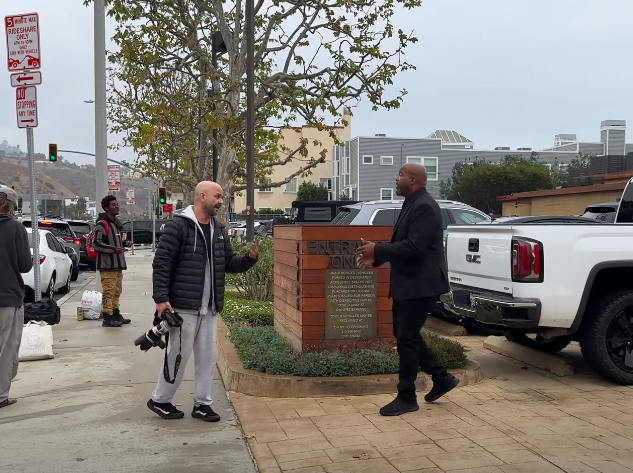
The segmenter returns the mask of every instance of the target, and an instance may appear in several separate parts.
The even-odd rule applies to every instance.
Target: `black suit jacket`
[[[446,262],[443,247],[443,228],[440,208],[434,198],[423,188],[407,198],[393,231],[391,243],[375,244],[375,267],[389,262],[391,266],[390,279],[390,296],[396,301],[432,297],[436,297],[449,292]]]

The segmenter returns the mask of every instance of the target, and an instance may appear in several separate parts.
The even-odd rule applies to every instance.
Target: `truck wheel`
[[[572,339],[568,337],[558,337],[549,341],[539,342],[535,339],[528,337],[525,333],[517,332],[505,332],[504,334],[507,339],[512,342],[550,354],[554,354],[559,352],[568,346]]]
[[[604,377],[622,384],[633,385],[633,290],[624,290],[610,294],[591,306],[590,310],[586,315],[590,317],[581,337],[581,347],[583,355],[588,364],[597,372]]]

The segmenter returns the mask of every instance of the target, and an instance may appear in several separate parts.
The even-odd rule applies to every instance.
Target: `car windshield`
[[[76,223],[71,223],[70,225],[75,234],[79,234],[84,235],[90,233],[90,227],[88,224]]]
[[[45,229],[51,232],[54,236],[63,238],[64,237],[73,237],[75,236],[69,225],[66,223],[58,222],[43,221],[39,222],[40,229]],[[24,220],[23,223],[27,228],[32,228],[32,222]]]

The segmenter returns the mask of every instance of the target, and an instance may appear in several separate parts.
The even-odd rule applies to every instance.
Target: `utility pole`
[[[94,0],[94,57],[95,79],[95,157],[96,177],[96,200],[98,201],[108,194],[107,181],[107,121],[106,98],[106,51],[105,28],[105,0]]]
[[[246,63],[247,85],[246,91],[247,107],[246,139],[247,185],[246,197],[247,217],[246,239],[250,242],[254,241],[254,132],[255,125],[254,114],[254,13],[254,0],[246,0],[245,22],[246,46]]]

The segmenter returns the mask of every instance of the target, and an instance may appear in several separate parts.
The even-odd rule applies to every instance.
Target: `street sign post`
[[[16,115],[18,128],[23,129],[28,129],[38,127],[37,96],[36,87],[32,86],[28,86],[26,87],[20,87],[16,88]]]
[[[126,203],[130,205],[136,204],[135,203],[135,189],[133,188],[126,188]]]
[[[10,81],[16,92],[16,116],[18,128],[26,129],[27,139],[27,153],[29,165],[31,204],[32,237],[33,241],[34,297],[36,302],[41,299],[41,276],[39,242],[39,221],[34,153],[34,130],[38,125],[37,100],[37,93],[35,85],[42,84],[41,73],[36,71],[40,69],[41,61],[39,16],[36,12],[27,14],[11,15],[4,18],[7,53],[7,67],[10,72],[25,72],[12,75]]]
[[[10,72],[39,69],[41,64],[39,17],[37,13],[24,14],[7,16],[5,18],[5,31],[7,42],[7,67]]]
[[[107,165],[108,177],[108,191],[120,191],[121,182],[120,171],[120,165]]]
[[[11,82],[11,86],[14,87],[30,86],[39,85],[42,83],[42,76],[40,71],[34,71],[30,72],[25,72],[13,74],[10,76]]]

